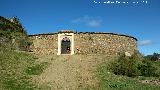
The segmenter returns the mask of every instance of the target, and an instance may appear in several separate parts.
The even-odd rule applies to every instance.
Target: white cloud
[[[95,17],[87,16],[87,15],[79,18],[75,18],[77,19],[72,20],[72,23],[84,24],[90,27],[97,27],[101,26],[102,22],[102,19],[99,17]]]
[[[142,40],[144,41],[140,41],[139,44],[140,46],[144,46],[149,45],[153,43],[151,40]]]
[[[87,25],[93,27],[97,27],[101,26],[101,22],[103,21],[99,20],[92,20],[88,22],[87,21]]]

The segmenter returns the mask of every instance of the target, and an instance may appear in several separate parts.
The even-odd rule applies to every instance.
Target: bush
[[[111,70],[112,70],[114,74],[119,75],[125,75],[131,77],[137,76],[140,75],[140,70],[138,68],[140,64],[139,60],[138,62],[139,58],[137,55],[134,55],[130,57],[123,55],[121,55],[118,59],[113,62],[111,66]]]
[[[159,71],[158,73],[157,71],[159,67],[159,65],[158,67],[155,63],[154,65],[154,61],[153,61],[146,59],[141,55],[137,53],[134,54],[130,57],[123,55],[121,55],[118,59],[111,63],[111,69],[114,74],[119,75],[125,75],[131,77],[139,76],[143,76],[150,77],[150,76],[155,77],[159,77],[160,75]]]
[[[151,60],[153,61],[157,61],[160,55],[157,53],[153,53],[152,57],[151,55]]]
[[[146,59],[142,61],[144,62],[143,63],[139,68],[141,72],[141,75],[144,76],[148,77],[153,76],[154,77],[158,77],[159,75],[160,74],[156,73],[157,69],[154,65],[152,61]]]
[[[149,55],[145,56],[146,59],[150,59],[152,61],[159,61],[160,54],[156,53],[153,53],[153,55]]]

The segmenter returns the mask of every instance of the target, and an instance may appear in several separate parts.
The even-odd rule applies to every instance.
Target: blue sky
[[[69,29],[80,32],[110,32],[130,35],[136,37],[138,40],[138,48],[142,54],[146,55],[149,54],[153,54],[151,53],[156,52],[160,53],[160,0],[0,0],[1,3],[0,8],[0,15],[4,17],[9,18],[14,16],[18,17],[29,34],[36,34],[43,33],[56,32],[63,29]],[[118,4],[116,3],[102,3],[108,1],[130,2],[125,4],[123,3]],[[147,1],[147,3],[142,3],[142,1]],[[138,3],[132,3],[134,2],[140,2]],[[94,3],[97,2],[99,3]]]

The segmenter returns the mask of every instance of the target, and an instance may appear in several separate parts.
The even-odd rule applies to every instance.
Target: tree
[[[159,58],[159,54],[157,53],[153,53],[152,57],[151,58],[152,61],[157,61]]]

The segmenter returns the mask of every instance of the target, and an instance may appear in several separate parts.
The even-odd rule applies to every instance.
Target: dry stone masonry
[[[32,46],[30,47],[33,52],[37,54],[41,54],[46,55],[54,54],[59,55],[63,54],[62,51],[62,50],[66,50],[66,53],[68,49],[68,51],[67,55],[80,54],[93,54],[114,55],[118,55],[121,53],[127,53],[127,55],[133,54],[137,49],[137,39],[131,36],[124,35],[120,34],[111,33],[97,32],[75,32],[67,30],[66,30],[55,33],[45,34],[29,35],[30,38],[33,42]],[[62,45],[64,37],[69,39],[69,46],[66,47]]]

